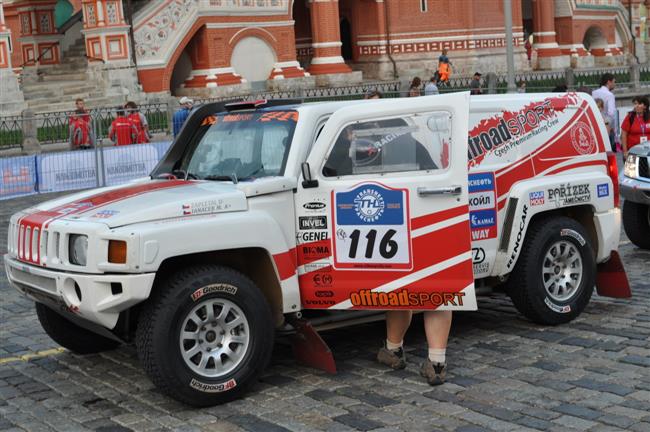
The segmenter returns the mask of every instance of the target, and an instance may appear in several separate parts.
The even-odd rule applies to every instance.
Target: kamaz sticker
[[[570,313],[571,311],[571,306],[569,305],[565,305],[563,306],[557,305],[552,302],[546,297],[544,300],[545,304],[553,311],[557,313],[563,313],[561,314]]]
[[[605,197],[609,196],[609,186],[606,182],[605,184],[601,184],[597,185],[597,194],[599,198]]]
[[[544,205],[545,203],[545,195],[544,191],[536,191],[534,192],[530,192],[529,195],[530,205],[533,206]]]
[[[480,211],[471,212],[470,219],[471,229],[482,228],[491,227],[496,225],[496,212],[493,210],[482,210]]]
[[[334,220],[332,224],[332,236],[334,244],[335,269],[398,269],[407,270],[412,267],[411,242],[408,224],[408,190],[389,188],[377,183],[359,184],[351,190],[339,192],[332,191]]]

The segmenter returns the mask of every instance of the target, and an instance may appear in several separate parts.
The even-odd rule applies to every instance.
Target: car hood
[[[634,154],[640,156],[646,156],[650,157],[650,143],[646,143],[644,144],[640,144],[633,147],[629,150],[629,154]]]
[[[87,191],[43,203],[37,207],[27,210],[26,213],[40,213],[51,220],[55,219],[104,223],[110,227],[115,227],[148,221],[168,219],[246,210],[247,206],[246,193],[230,183],[174,180],[149,180],[120,186]]]

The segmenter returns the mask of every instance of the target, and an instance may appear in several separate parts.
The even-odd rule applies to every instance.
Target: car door
[[[362,102],[337,110],[327,122],[308,156],[295,196],[298,269],[302,307],[308,309],[437,309],[470,310],[476,309],[468,212],[467,140],[469,93],[455,93],[447,95]]]

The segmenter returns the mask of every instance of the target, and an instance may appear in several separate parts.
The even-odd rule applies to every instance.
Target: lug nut
[[[206,329],[206,328],[204,325],[202,328],[201,326],[201,331],[205,331]]]
[[[221,330],[220,333],[220,335],[225,335],[225,330]]]
[[[209,347],[207,347],[206,351],[209,352],[211,351],[211,348]]]
[[[218,348],[222,348],[223,345],[220,343],[218,343],[217,346]]]

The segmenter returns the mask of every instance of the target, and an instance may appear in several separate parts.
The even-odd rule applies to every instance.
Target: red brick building
[[[503,0],[170,0],[132,1],[133,10],[126,10],[127,0],[1,0],[0,5],[0,68],[21,73],[30,67],[53,68],[64,59],[71,39],[83,37],[87,60],[97,68],[135,69],[144,92],[200,93],[219,94],[250,87],[311,85],[354,82],[362,79],[388,79],[428,74],[435,70],[441,50],[447,49],[456,74],[466,75],[476,70],[502,72],[506,68]],[[645,21],[650,0],[512,0],[512,10],[516,68],[521,69],[554,69],[622,64],[634,58],[645,61],[648,40]],[[80,33],[55,27],[55,14],[63,1],[81,13]],[[531,62],[526,58],[525,39],[532,34]]]

